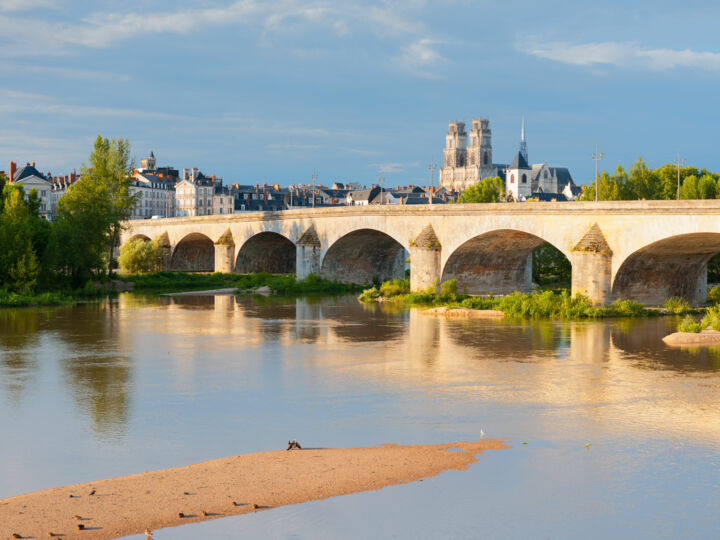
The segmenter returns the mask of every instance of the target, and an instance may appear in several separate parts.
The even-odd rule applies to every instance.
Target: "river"
[[[49,487],[182,465],[224,456],[283,448],[291,437],[310,447],[368,446],[380,443],[425,444],[490,437],[506,439],[513,448],[487,452],[468,471],[451,471],[421,482],[159,531],[155,538],[641,538],[716,538],[720,527],[720,348],[672,351],[660,341],[678,322],[672,318],[570,322],[449,321],[419,315],[419,310],[360,304],[352,297],[313,299],[236,299],[232,296],[147,298],[127,294],[103,303],[71,307],[0,309],[0,498]]]

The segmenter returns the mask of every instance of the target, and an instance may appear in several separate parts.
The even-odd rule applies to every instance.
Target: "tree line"
[[[110,276],[115,263],[113,251],[118,242],[122,223],[130,214],[136,202],[136,195],[132,194],[130,188],[134,166],[130,157],[130,143],[122,138],[110,140],[98,135],[87,165],[83,164],[80,177],[57,201],[57,219],[50,223],[39,216],[40,202],[35,190],[25,193],[22,186],[10,183],[6,177],[0,177],[0,290],[29,295],[48,290],[74,290],[84,287],[88,282]]]

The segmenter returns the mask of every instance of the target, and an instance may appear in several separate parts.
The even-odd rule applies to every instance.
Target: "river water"
[[[418,444],[477,439],[481,435],[509,440],[512,449],[487,452],[468,471],[451,471],[422,482],[159,531],[155,538],[718,538],[720,531],[720,349],[670,350],[660,340],[677,322],[671,318],[577,322],[448,321],[385,305],[360,305],[354,298],[238,300],[228,296],[149,299],[127,295],[101,304],[57,308],[0,310],[0,498],[61,485],[182,465],[223,456],[282,448],[291,437],[308,446],[367,446],[385,442]]]

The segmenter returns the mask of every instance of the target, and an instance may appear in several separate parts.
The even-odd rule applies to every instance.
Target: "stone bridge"
[[[342,207],[129,221],[120,242],[160,237],[167,248],[166,267],[171,270],[198,271],[296,273],[299,279],[311,273],[345,282],[368,283],[374,279],[403,278],[409,265],[411,286],[414,291],[438,287],[439,283],[456,278],[459,291],[474,294],[498,294],[531,290],[531,253],[544,242],[549,242],[566,255],[572,266],[572,292],[582,292],[598,303],[607,303],[619,297],[654,305],[671,296],[683,296],[696,305],[705,301],[707,285],[707,261],[720,250],[720,200],[696,201],[643,201],[495,204],[454,204],[427,206],[398,206]]]

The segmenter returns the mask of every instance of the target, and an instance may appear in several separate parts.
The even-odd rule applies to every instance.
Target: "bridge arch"
[[[279,233],[269,231],[265,231],[253,235],[241,246],[236,259],[235,269],[236,273],[245,273],[266,272],[282,274],[294,274],[296,270],[296,245],[285,236]]]
[[[135,234],[127,239],[123,245],[127,244],[135,240],[151,241],[151,238],[144,234],[138,233],[139,234]]]
[[[409,254],[405,248],[398,241],[388,234],[376,229],[365,228],[352,231],[340,237],[332,243],[323,258],[321,268],[321,277],[348,283],[366,284],[371,282],[375,279],[385,280],[405,277],[406,260]]]
[[[201,233],[194,232],[186,235],[178,242],[173,251],[170,262],[170,270],[177,271],[204,272],[214,272],[215,252],[213,241],[207,236]]]
[[[543,238],[524,231],[513,229],[499,229],[486,232],[473,237],[456,247],[446,260],[442,273],[441,282],[453,279],[457,281],[458,291],[470,294],[507,294],[514,291],[527,292],[532,291],[532,262],[531,255],[534,250],[546,242]]]
[[[623,260],[613,280],[612,292],[613,299],[628,299],[651,305],[659,305],[672,296],[683,297],[693,304],[705,303],[707,292],[707,264],[711,257],[720,251],[720,233],[697,232],[672,236],[649,244],[633,252]]]

